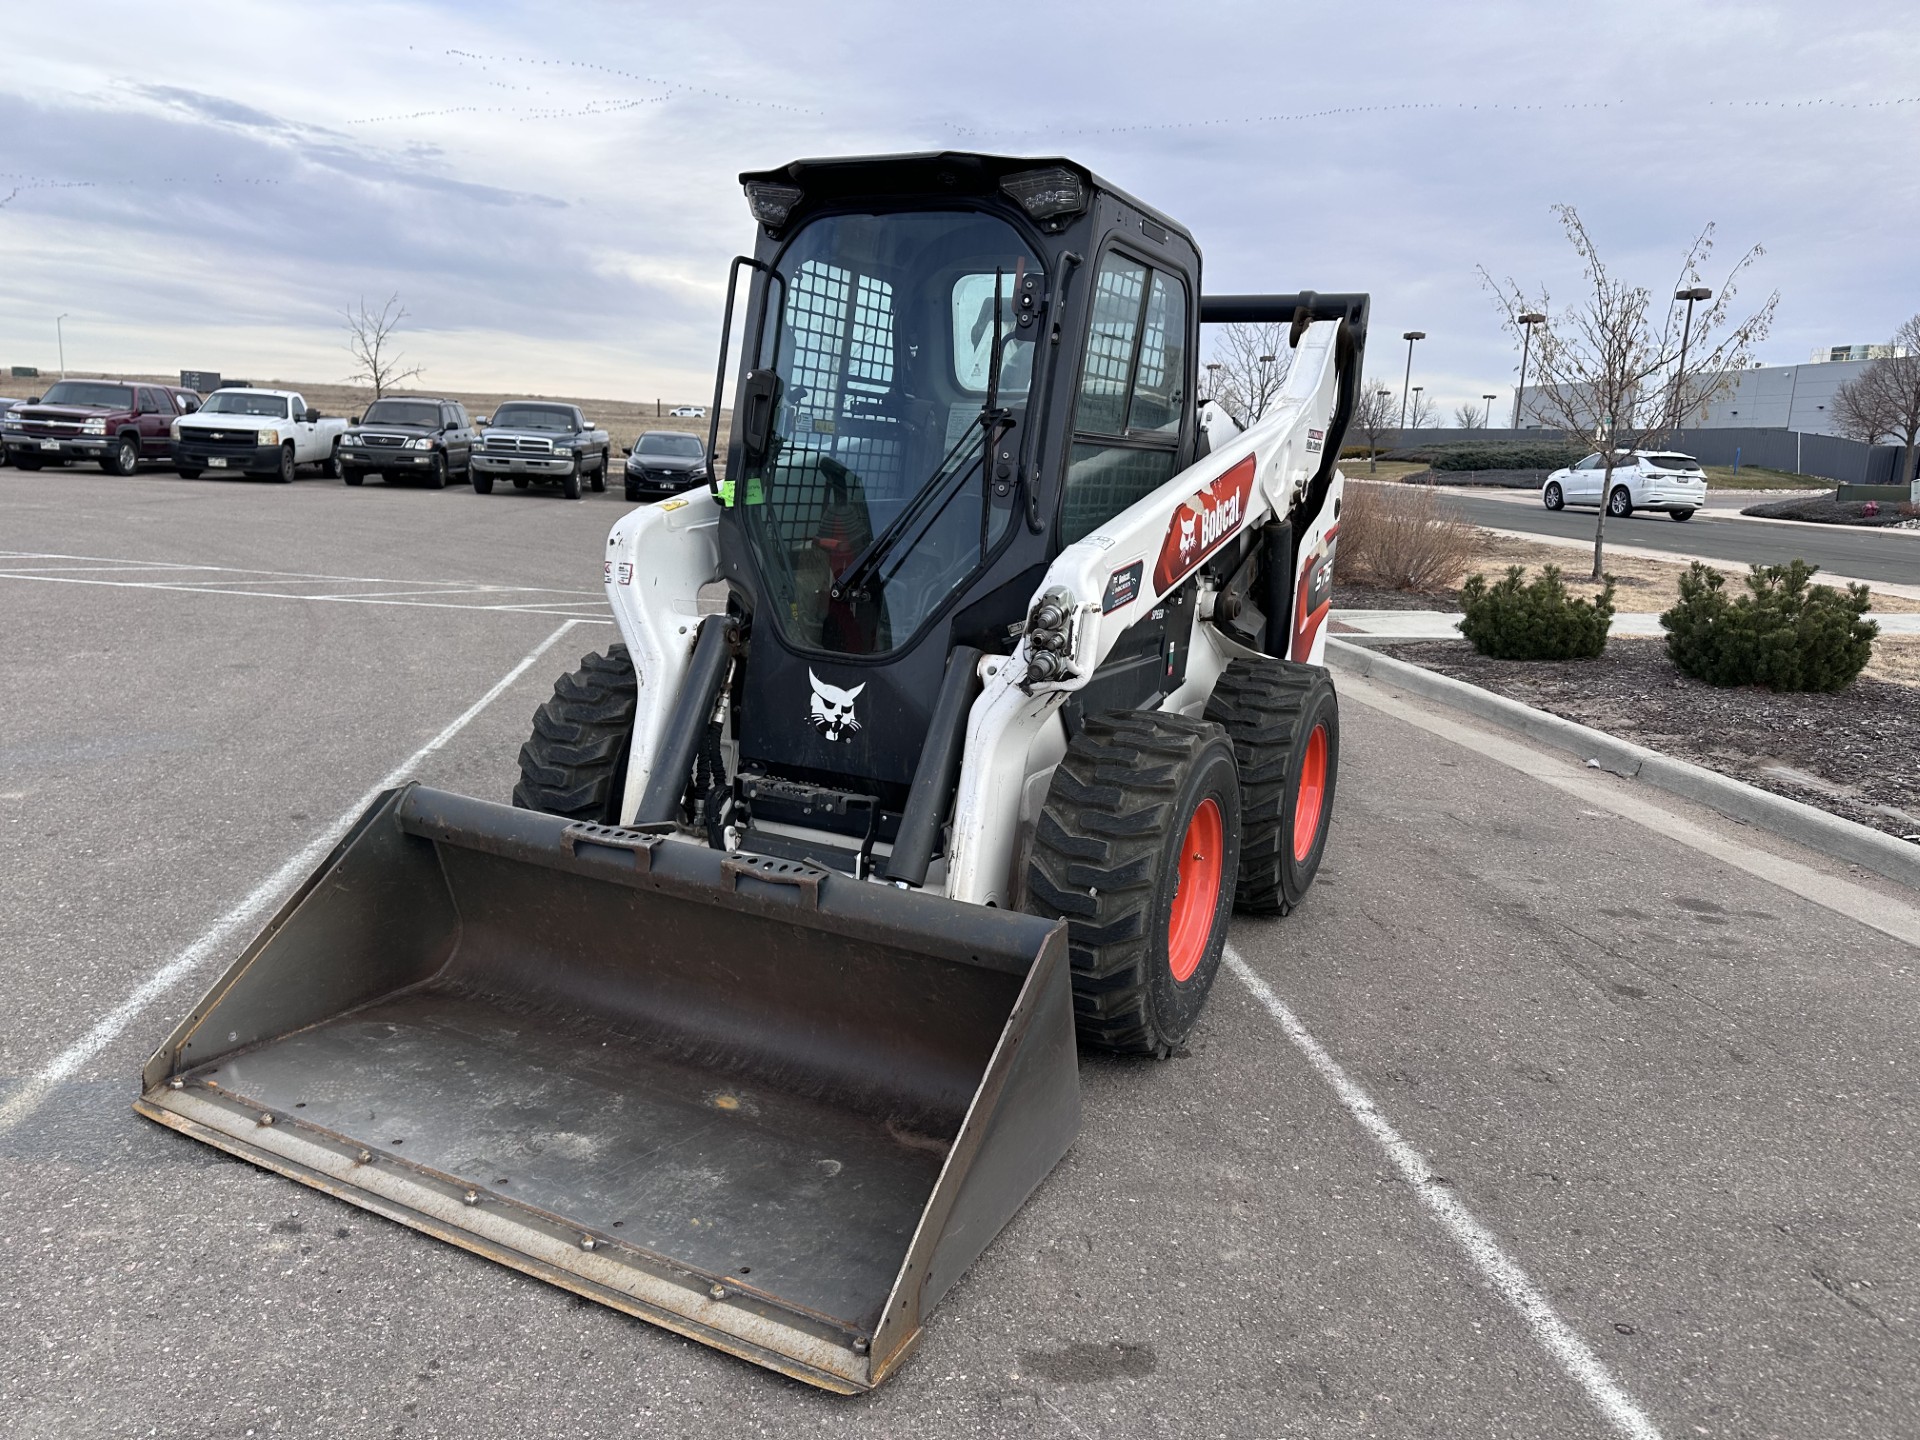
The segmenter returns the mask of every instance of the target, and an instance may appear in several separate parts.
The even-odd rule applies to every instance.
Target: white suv
[[[1664,510],[1675,521],[1685,521],[1706,502],[1707,484],[1704,472],[1696,458],[1675,452],[1637,451],[1616,453],[1610,488],[1604,498],[1609,515],[1625,518],[1638,509]],[[1598,507],[1602,502],[1602,486],[1606,480],[1605,455],[1595,453],[1569,467],[1553,472],[1543,484],[1541,496],[1546,509],[1557,511],[1566,506]]]

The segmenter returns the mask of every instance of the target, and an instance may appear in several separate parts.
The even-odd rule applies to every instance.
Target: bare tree
[[[1393,391],[1380,380],[1372,379],[1365,382],[1356,401],[1349,428],[1366,436],[1368,449],[1369,473],[1376,473],[1379,437],[1394,428],[1395,412]]]
[[[1207,368],[1214,378],[1213,397],[1245,428],[1260,421],[1283,385],[1293,353],[1288,342],[1289,327],[1282,324],[1231,323],[1215,329],[1213,361]]]
[[[1531,312],[1548,316],[1533,332],[1534,378],[1526,396],[1529,414],[1571,436],[1589,434],[1602,454],[1603,476],[1595,528],[1592,579],[1603,580],[1605,522],[1613,497],[1613,474],[1623,447],[1652,447],[1731,386],[1769,329],[1779,299],[1777,290],[1737,324],[1730,317],[1739,279],[1764,252],[1757,244],[1746,252],[1717,286],[1711,303],[1693,311],[1689,331],[1678,305],[1611,273],[1574,206],[1553,207],[1583,269],[1582,299],[1555,312],[1544,289],[1528,295],[1511,278],[1499,283],[1482,267],[1481,278],[1500,306],[1506,328],[1520,339],[1520,316]],[[1675,284],[1666,293],[1697,287],[1712,253],[1714,226],[1709,222],[1684,252]]]
[[[1908,487],[1911,503],[1920,504],[1920,480],[1916,461],[1920,459],[1920,314],[1905,321],[1894,334],[1890,355],[1870,362],[1855,378],[1837,391],[1833,413],[1844,435],[1872,444],[1890,436],[1905,444],[1901,483]]]
[[[1435,421],[1437,414],[1437,404],[1423,392],[1417,391],[1411,394],[1407,411],[1407,428],[1416,430],[1430,427]]]
[[[1485,421],[1485,413],[1480,406],[1471,402],[1463,402],[1456,406],[1454,414],[1454,423],[1456,428],[1465,429],[1477,429],[1482,427]]]
[[[363,295],[356,308],[343,311],[348,337],[348,348],[356,367],[347,382],[368,385],[376,399],[402,383],[423,374],[423,366],[405,364],[394,343],[395,332],[408,315],[395,292],[377,312],[371,310]]]

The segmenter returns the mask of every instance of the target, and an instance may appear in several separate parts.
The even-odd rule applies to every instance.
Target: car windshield
[[[133,409],[133,392],[129,387],[89,382],[61,381],[50,387],[42,398],[42,403],[53,405],[72,405],[97,406],[129,410]]]
[[[1641,457],[1646,463],[1661,470],[1685,473],[1701,473],[1700,463],[1693,457],[1679,454],[1651,454]]]
[[[640,437],[635,452],[642,455],[663,456],[697,459],[704,455],[704,446],[698,438],[688,435],[660,432],[649,432]]]
[[[217,391],[205,401],[199,412],[205,414],[221,414],[268,418],[284,418],[287,414],[288,401],[284,397],[239,391]]]
[[[363,416],[362,423],[368,425],[382,424],[434,428],[440,424],[440,410],[438,405],[432,402],[400,400],[379,400],[369,407]]]
[[[1014,297],[1024,281],[1045,294],[1039,262],[1011,224],[990,214],[958,211],[823,216],[802,228],[778,260],[757,363],[777,374],[779,389],[767,464],[742,479],[734,501],[772,603],[766,609],[797,646],[845,654],[884,654],[909,640],[982,563],[1008,529],[1017,487],[989,496],[983,473],[983,425],[997,308],[1001,347],[996,403],[1021,416],[1033,363],[1035,326],[1018,326]],[[852,570],[848,592],[836,599],[835,585]],[[1009,445],[1021,446],[1017,422]]]
[[[574,427],[572,412],[558,407],[523,404],[501,406],[495,413],[492,423],[495,428],[507,428],[571,432]]]

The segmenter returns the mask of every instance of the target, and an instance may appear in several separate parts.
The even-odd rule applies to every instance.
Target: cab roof
[[[1021,172],[1059,167],[1075,172],[1090,188],[1115,198],[1198,248],[1188,228],[1074,161],[1062,156],[1012,157],[965,152],[944,151],[886,155],[801,159],[771,170],[740,173],[740,183],[782,183],[795,185],[807,193],[808,201],[952,195],[982,197],[999,195],[1001,179]]]

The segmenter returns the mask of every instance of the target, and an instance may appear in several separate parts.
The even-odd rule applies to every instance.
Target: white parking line
[[[1596,1355],[1559,1316],[1522,1267],[1504,1251],[1495,1237],[1439,1182],[1427,1159],[1395,1130],[1364,1089],[1352,1079],[1230,944],[1224,951],[1223,962],[1273,1018],[1362,1129],[1379,1145],[1399,1174],[1497,1294],[1517,1312],[1537,1342],[1584,1391],[1613,1429],[1630,1440],[1660,1440],[1660,1431],[1617,1382]]]
[[[419,599],[400,599],[353,595],[320,595],[270,590],[225,588],[240,581],[191,584],[180,582],[106,580],[66,575],[35,574],[0,570],[0,581],[34,582],[228,596],[242,598],[263,598],[318,603],[359,604],[485,612],[556,614],[556,607],[566,607],[576,611],[596,611],[577,618],[594,619],[604,614],[604,608],[584,599],[500,604],[467,604]],[[552,593],[529,589],[526,594]],[[365,583],[396,583],[371,581]]]
[[[336,820],[231,908],[197,939],[156,970],[74,1044],[30,1077],[0,1107],[0,1134],[10,1130],[33,1113],[50,1093],[125,1031],[147,1007],[227,945],[307,875],[382,792],[407,780],[419,765],[442,748],[522,676],[581,620],[566,620],[453,721],[374,784]]]
[[[339,575],[311,572],[295,572],[190,562],[170,562],[129,558],[63,554],[52,552],[20,552],[0,550],[0,562],[15,560],[52,560],[94,562],[90,565],[47,567],[18,566],[0,563],[0,571],[39,569],[107,569],[126,568],[189,571],[235,575],[259,581],[269,577],[274,580],[377,584],[386,585],[464,585],[464,581],[438,580],[421,577],[378,577]],[[599,595],[599,590],[572,590],[561,587],[501,585],[502,590]]]

